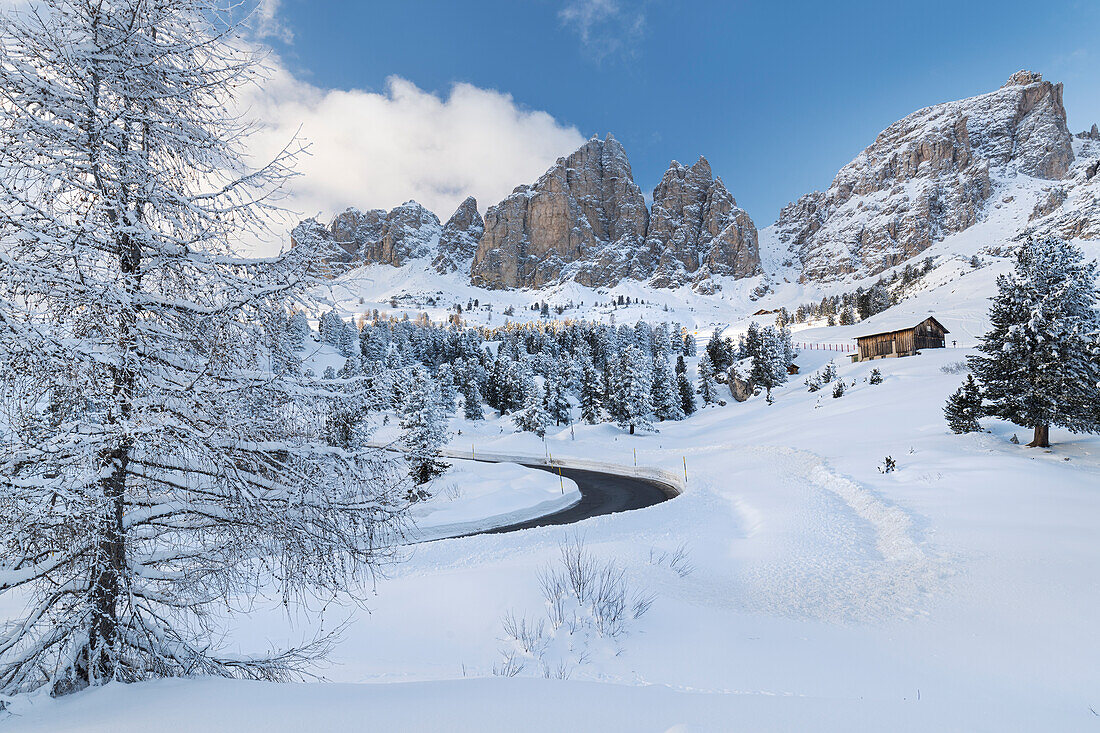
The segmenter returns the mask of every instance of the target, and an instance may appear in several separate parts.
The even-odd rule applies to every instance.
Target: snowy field
[[[40,695],[17,701],[5,726],[12,731],[468,730],[537,731],[914,730],[1091,730],[1100,724],[1100,637],[1094,621],[1100,590],[1100,438],[1051,430],[1052,450],[1026,448],[1027,430],[985,419],[986,434],[952,435],[941,409],[965,375],[959,367],[987,326],[987,298],[1008,262],[993,258],[976,270],[967,261],[997,234],[997,215],[929,251],[937,263],[915,294],[879,318],[933,314],[949,328],[948,347],[910,358],[855,364],[836,352],[807,349],[796,359],[802,373],[776,390],[772,406],[758,398],[715,406],[649,434],[630,436],[612,425],[552,427],[544,440],[515,430],[511,418],[451,422],[453,456],[499,454],[595,462],[609,469],[647,467],[687,476],[683,496],[646,509],[591,519],[577,525],[425,542],[405,547],[400,561],[362,593],[365,607],[331,604],[289,617],[278,603],[261,604],[224,622],[225,637],[242,652],[259,651],[348,624],[318,682],[282,685],[205,679],[118,685],[53,701]],[[576,501],[576,487],[535,469],[456,460],[414,515],[424,538],[458,534],[559,508]],[[605,302],[622,291],[653,302],[624,308],[576,309],[561,316],[683,322],[705,339],[715,325],[732,335],[744,330],[754,309],[796,305],[822,295],[794,283],[779,284],[760,302],[748,300],[749,284],[734,284],[709,297],[617,287],[611,295],[568,285],[546,297],[553,302]],[[557,566],[561,547],[581,544],[592,557],[617,567],[631,596],[649,598],[651,606],[612,637],[594,633],[590,622],[553,629],[539,579]],[[494,311],[476,310],[469,319],[498,325],[509,303],[520,320],[539,317],[526,307],[545,294],[467,292],[433,274],[402,287],[396,268],[369,267],[357,296],[345,299],[348,315],[405,294],[413,317],[425,292],[448,292],[431,318],[440,318],[451,301],[493,297]],[[801,328],[795,342],[845,344],[874,327],[874,319],[855,326]],[[808,391],[803,381],[834,357],[845,395]],[[520,644],[509,631],[521,620],[533,628],[544,625]],[[867,380],[876,367],[885,379],[875,386]],[[687,360],[692,379],[698,359]]]
[[[950,348],[907,359],[837,365],[850,390],[840,399],[806,390],[799,377],[779,390],[771,407],[760,399],[705,409],[690,419],[633,439],[608,426],[577,426],[540,439],[493,424],[462,425],[463,450],[556,455],[623,465],[641,464],[689,472],[685,495],[648,509],[589,520],[578,525],[432,542],[417,546],[368,593],[369,613],[357,608],[326,609],[317,617],[288,619],[276,606],[235,617],[229,635],[244,650],[296,639],[316,626],[352,620],[323,675],[331,684],[276,685],[210,680],[170,681],[18,703],[9,730],[89,731],[297,729],[338,730],[360,726],[412,730],[788,730],[804,728],[843,730],[1081,730],[1097,724],[1100,642],[1094,623],[1100,568],[1100,441],[1053,431],[1051,452],[1011,444],[1014,427],[989,421],[987,435],[949,435],[940,408],[961,377],[943,372],[968,352]],[[545,611],[537,576],[579,532],[592,554],[621,563],[630,585],[653,595],[652,608],[616,639],[552,639],[548,651],[569,679],[544,679],[533,659],[515,678],[495,676],[506,643],[501,618],[510,613],[537,618]],[[825,351],[800,357],[803,375],[824,364]],[[886,377],[880,386],[865,381],[874,366]],[[887,454],[897,460],[896,472],[879,473]]]

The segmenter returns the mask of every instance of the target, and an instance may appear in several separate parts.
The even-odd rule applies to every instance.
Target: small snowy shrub
[[[887,474],[896,471],[896,461],[890,456],[886,456],[884,460],[884,464],[881,466],[879,468],[880,473]]]
[[[689,561],[687,549],[685,544],[680,544],[674,551],[658,550],[652,547],[649,554],[649,564],[660,567],[667,567],[677,573],[681,578],[686,577],[694,571],[694,567]]]
[[[955,361],[941,366],[941,372],[947,374],[962,374],[968,372],[969,368],[965,361]]]
[[[870,373],[869,382],[870,384],[875,385],[881,384],[883,382],[883,378],[881,372],[878,368],[874,368]]]
[[[531,665],[547,678],[567,678],[573,666],[582,664],[602,652],[614,657],[622,651],[617,642],[627,631],[629,624],[646,613],[655,599],[650,593],[629,588],[624,567],[613,559],[600,559],[591,553],[579,537],[560,545],[559,562],[546,567],[537,576],[546,604],[545,618],[534,622],[509,612],[501,619],[504,635],[500,664],[493,671],[499,676],[514,676]],[[679,567],[685,568],[682,556],[677,562]]]
[[[845,392],[845,388],[843,380],[837,380],[834,387],[832,394],[833,398],[839,398],[843,396]]]

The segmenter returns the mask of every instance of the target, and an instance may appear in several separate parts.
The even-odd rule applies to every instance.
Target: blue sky
[[[352,90],[392,97],[387,80],[396,76],[446,104],[455,84],[499,93],[522,112],[546,112],[553,120],[555,134],[525,131],[539,151],[521,171],[541,170],[575,140],[560,130],[574,129],[583,137],[612,131],[627,148],[637,182],[648,195],[672,158],[691,163],[702,153],[760,227],[773,222],[781,206],[808,191],[827,186],[834,174],[891,122],[923,106],[996,89],[1016,69],[1029,68],[1066,85],[1065,100],[1072,132],[1100,121],[1100,2],[819,2],[779,3],[594,0],[552,0],[467,2],[267,0],[276,24],[268,38],[292,78],[316,91]],[[497,195],[499,189],[457,176],[430,184],[454,197],[467,185]],[[383,191],[365,184],[361,195],[403,200],[418,192]],[[365,110],[361,122],[384,148],[386,130],[373,130]],[[362,165],[385,173],[401,159],[375,166],[369,157]],[[361,206],[390,206],[393,200],[359,200]],[[448,159],[439,169],[455,170],[458,162]],[[338,135],[317,126],[319,137]],[[495,201],[479,200],[482,210]]]

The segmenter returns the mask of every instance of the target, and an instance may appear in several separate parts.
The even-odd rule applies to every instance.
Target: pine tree
[[[685,356],[692,357],[696,356],[697,352],[696,339],[694,335],[689,332],[685,332],[683,339],[683,353]]]
[[[483,399],[479,384],[477,372],[479,368],[476,361],[471,360],[466,362],[463,368],[456,373],[459,377],[459,390],[463,396],[464,408],[464,416],[466,420],[477,421],[484,420]]]
[[[714,368],[708,353],[704,353],[700,360],[698,368],[698,378],[699,382],[697,391],[701,398],[704,407],[717,401],[717,387],[715,379]]]
[[[602,390],[600,375],[590,359],[584,358],[581,365],[580,404],[581,419],[588,424],[595,424],[599,422],[601,414]]]
[[[692,414],[696,411],[696,406],[694,396],[694,391],[685,373],[680,373],[676,375],[677,388],[679,393],[681,408],[684,415],[688,416]]]
[[[980,432],[981,428],[978,420],[982,415],[982,398],[979,388],[972,375],[968,375],[963,385],[950,396],[944,408],[944,415],[952,431],[957,434]]]
[[[417,486],[425,484],[448,469],[449,465],[441,460],[441,449],[447,440],[446,417],[440,403],[439,390],[422,367],[416,366],[407,371],[408,387],[400,407],[399,424],[402,429],[400,444],[404,450],[410,477]],[[418,494],[414,494],[412,498],[424,498]]]
[[[878,368],[874,368],[871,372],[869,378],[869,383],[872,385],[877,385],[883,383],[883,378],[881,372]]]
[[[1100,366],[1094,352],[1100,321],[1096,308],[1096,263],[1085,263],[1079,250],[1063,240],[1049,238],[1025,241],[1018,250],[1014,272],[997,277],[998,291],[990,311],[991,330],[982,337],[978,349],[985,355],[967,359],[987,402],[986,413],[1034,430],[1031,447],[1048,447],[1050,425],[1061,426],[1073,432],[1095,432],[1100,430]]]
[[[310,665],[325,641],[259,658],[220,650],[209,621],[270,582],[284,599],[337,594],[356,586],[387,553],[406,503],[393,490],[390,459],[360,446],[333,448],[325,439],[323,422],[340,389],[286,362],[269,370],[272,354],[289,347],[266,325],[286,317],[305,288],[321,284],[312,271],[330,252],[306,242],[280,257],[254,261],[241,255],[234,243],[264,234],[274,196],[289,177],[294,149],[257,171],[248,167],[248,122],[231,115],[237,92],[256,82],[257,62],[217,4],[196,0],[109,2],[46,0],[0,14],[0,89],[0,357],[4,450],[0,472],[0,596],[8,617],[0,632],[0,695],[38,689],[56,695],[90,686],[162,676],[203,674],[280,680]]]
[[[447,363],[443,363],[438,367],[435,380],[438,386],[440,407],[447,414],[453,414],[456,409],[456,400],[457,392],[455,382],[455,373],[453,367]]]
[[[638,430],[647,430],[652,428],[653,407],[651,399],[652,361],[648,354],[643,352],[635,345],[631,344],[623,350],[620,365],[622,377],[618,386],[621,396],[622,412],[618,420],[620,426],[629,429],[629,433],[633,434]]]
[[[683,355],[678,355],[675,367],[675,373],[678,375],[685,374],[687,370],[686,364]]]
[[[543,437],[550,422],[550,418],[545,408],[543,396],[532,386],[526,400],[526,406],[512,417],[516,425],[520,430],[535,433],[538,437]]]
[[[558,372],[550,372],[545,379],[543,399],[548,418],[556,425],[567,424],[571,422],[571,405],[567,397],[564,386]]]
[[[766,327],[759,332],[757,337],[758,343],[750,375],[750,380],[753,384],[764,388],[770,402],[772,389],[786,382],[788,377],[789,353],[781,332],[771,327]]]
[[[708,342],[705,350],[716,370],[723,370],[732,364],[733,356],[730,352],[728,341],[720,335],[720,329],[715,328]]]
[[[659,421],[672,420],[682,420],[685,416],[681,403],[679,391],[674,373],[670,370],[667,360],[663,357],[654,358],[651,391],[651,398],[654,414]]]

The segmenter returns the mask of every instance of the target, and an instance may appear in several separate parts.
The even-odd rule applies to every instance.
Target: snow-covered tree
[[[972,375],[967,375],[964,384],[949,397],[944,408],[944,416],[951,430],[957,434],[976,432],[982,431],[979,420],[982,415],[982,397],[979,388]]]
[[[439,392],[439,401],[441,409],[447,414],[453,414],[456,409],[456,400],[457,392],[455,382],[455,372],[451,364],[444,362],[438,368],[435,380],[437,384]]]
[[[696,405],[692,386],[685,373],[677,373],[676,380],[682,412],[685,416],[689,416],[696,411]]]
[[[322,314],[318,324],[320,340],[323,343],[338,347],[345,334],[345,324],[342,318],[333,310],[329,310]]]
[[[683,355],[690,357],[694,357],[697,352],[696,340],[693,334],[685,331],[683,338]]]
[[[651,400],[655,416],[659,421],[672,420],[682,420],[685,416],[675,374],[669,367],[668,361],[663,357],[655,357],[653,364],[653,374],[651,388]]]
[[[1100,364],[1094,356],[1100,321],[1096,308],[1096,262],[1085,262],[1079,249],[1057,238],[1026,240],[1018,250],[1014,272],[997,277],[998,290],[990,310],[991,330],[983,336],[978,347],[983,355],[967,359],[987,402],[985,413],[1033,429],[1032,447],[1048,447],[1050,425],[1060,426],[1074,432],[1095,432],[1100,430]]]
[[[716,328],[706,346],[705,350],[715,368],[719,370],[727,368],[733,363],[734,359],[730,341],[721,336],[721,330]],[[754,322],[751,327],[756,327]]]
[[[749,379],[753,384],[764,388],[770,401],[772,389],[787,381],[790,358],[789,338],[785,338],[785,331],[768,326],[759,331]]]
[[[629,429],[629,434],[634,434],[638,429],[647,430],[652,428],[653,407],[651,399],[652,362],[649,353],[645,353],[632,343],[623,350],[620,362],[620,375],[617,386],[621,401],[621,412],[617,419],[621,427]]]
[[[540,437],[544,436],[550,421],[550,418],[546,410],[543,396],[533,384],[529,391],[524,408],[514,414],[513,419],[518,429],[527,432],[532,432]]]
[[[408,384],[400,407],[399,420],[402,431],[400,441],[412,480],[418,486],[445,472],[450,465],[441,460],[441,449],[447,440],[446,416],[441,406],[438,386],[433,381],[422,366],[417,365],[409,369],[404,376]]]
[[[456,375],[459,379],[459,390],[463,397],[465,419],[472,421],[484,420],[483,398],[480,388],[477,372],[480,368],[476,361],[471,360],[466,362],[461,369],[456,370]]]
[[[199,673],[283,680],[324,648],[324,641],[258,658],[221,651],[209,625],[210,614],[270,583],[284,599],[342,592],[388,553],[404,503],[381,452],[326,445],[322,425],[332,387],[294,369],[268,370],[271,334],[263,324],[287,314],[296,294],[311,283],[309,267],[327,254],[307,246],[261,261],[243,259],[231,244],[265,227],[292,160],[285,155],[254,171],[242,152],[251,127],[231,114],[234,94],[255,79],[256,59],[237,43],[217,4],[203,0],[42,0],[0,15],[0,356],[4,454],[0,459],[0,595],[17,616],[0,630],[0,693],[46,688],[56,694],[113,681]]]
[[[311,330],[308,319],[303,311],[295,309],[288,322],[288,333],[290,337],[289,345],[296,349],[300,349],[304,347],[311,333]]]
[[[717,401],[718,400],[717,387],[714,368],[708,353],[704,352],[700,360],[698,368],[698,385],[697,392],[701,397],[704,407]]]
[[[581,363],[580,404],[581,419],[588,424],[594,424],[599,423],[602,409],[602,387],[599,373],[590,359],[584,358]]]
[[[559,371],[555,370],[547,374],[544,383],[544,390],[543,394],[544,404],[549,420],[553,421],[555,425],[567,424],[571,422],[571,406]]]

